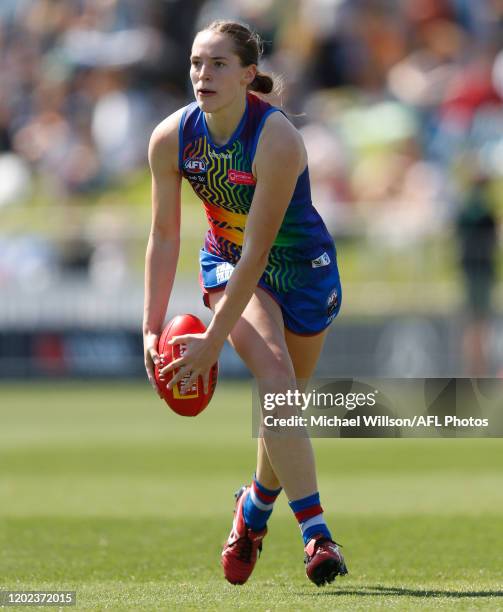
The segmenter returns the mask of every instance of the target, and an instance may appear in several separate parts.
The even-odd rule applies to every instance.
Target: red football
[[[211,367],[208,394],[204,393],[203,379],[200,375],[190,389],[184,389],[184,379],[188,378],[188,374],[170,390],[166,386],[173,376],[173,372],[168,372],[163,382],[159,377],[159,366],[155,366],[155,379],[162,396],[171,409],[182,416],[195,416],[204,410],[210,402],[216,386],[218,373],[218,361]],[[169,345],[168,342],[172,337],[188,334],[202,333],[207,329],[200,319],[190,314],[175,316],[164,329],[160,337],[157,350],[160,355],[164,355],[163,367],[183,354],[186,345]]]

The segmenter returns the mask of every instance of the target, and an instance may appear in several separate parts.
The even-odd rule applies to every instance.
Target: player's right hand
[[[144,346],[144,362],[149,382],[159,397],[162,398],[161,394],[156,383],[154,372],[155,366],[159,364],[161,360],[157,350],[159,335],[148,332],[143,334]]]

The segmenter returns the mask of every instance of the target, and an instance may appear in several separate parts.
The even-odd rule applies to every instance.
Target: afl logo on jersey
[[[189,158],[184,161],[183,166],[185,171],[192,174],[198,174],[205,173],[207,169],[206,164],[203,160],[195,158]]]

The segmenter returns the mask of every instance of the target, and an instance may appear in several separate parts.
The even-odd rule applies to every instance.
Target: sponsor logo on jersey
[[[330,264],[331,262],[329,255],[325,252],[322,255],[315,259],[311,261],[312,268],[317,268],[326,266]]]
[[[205,173],[207,170],[206,164],[203,160],[196,158],[188,158],[184,161],[183,166],[185,171],[192,174],[198,174]]]
[[[327,302],[327,324],[331,322],[335,318],[336,314],[336,310],[339,302],[338,293],[336,289],[333,289],[329,295]]]
[[[220,264],[216,267],[215,273],[216,271],[216,277],[217,283],[221,283],[227,281],[230,277],[234,269],[234,267],[228,262]]]
[[[219,159],[232,159],[232,153],[228,152],[227,153],[223,152],[222,153],[218,153],[212,150],[209,150],[208,153],[209,157],[211,157]]]
[[[229,169],[227,176],[229,182],[233,184],[250,185],[255,185],[256,183],[255,179],[252,173],[233,169]]]

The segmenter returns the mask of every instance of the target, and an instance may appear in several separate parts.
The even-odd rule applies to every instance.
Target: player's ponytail
[[[217,20],[208,25],[203,31],[212,31],[227,34],[232,38],[234,46],[234,51],[239,58],[242,66],[258,65],[263,52],[263,43],[258,33],[254,32],[247,26],[243,24],[235,22],[223,20]],[[276,87],[273,77],[267,74],[257,71],[256,77],[248,87],[249,90],[265,94],[271,93]]]
[[[258,92],[259,93],[268,94],[272,92],[274,88],[274,81],[272,77],[265,73],[257,72],[256,76],[252,82],[248,87],[249,90]]]

